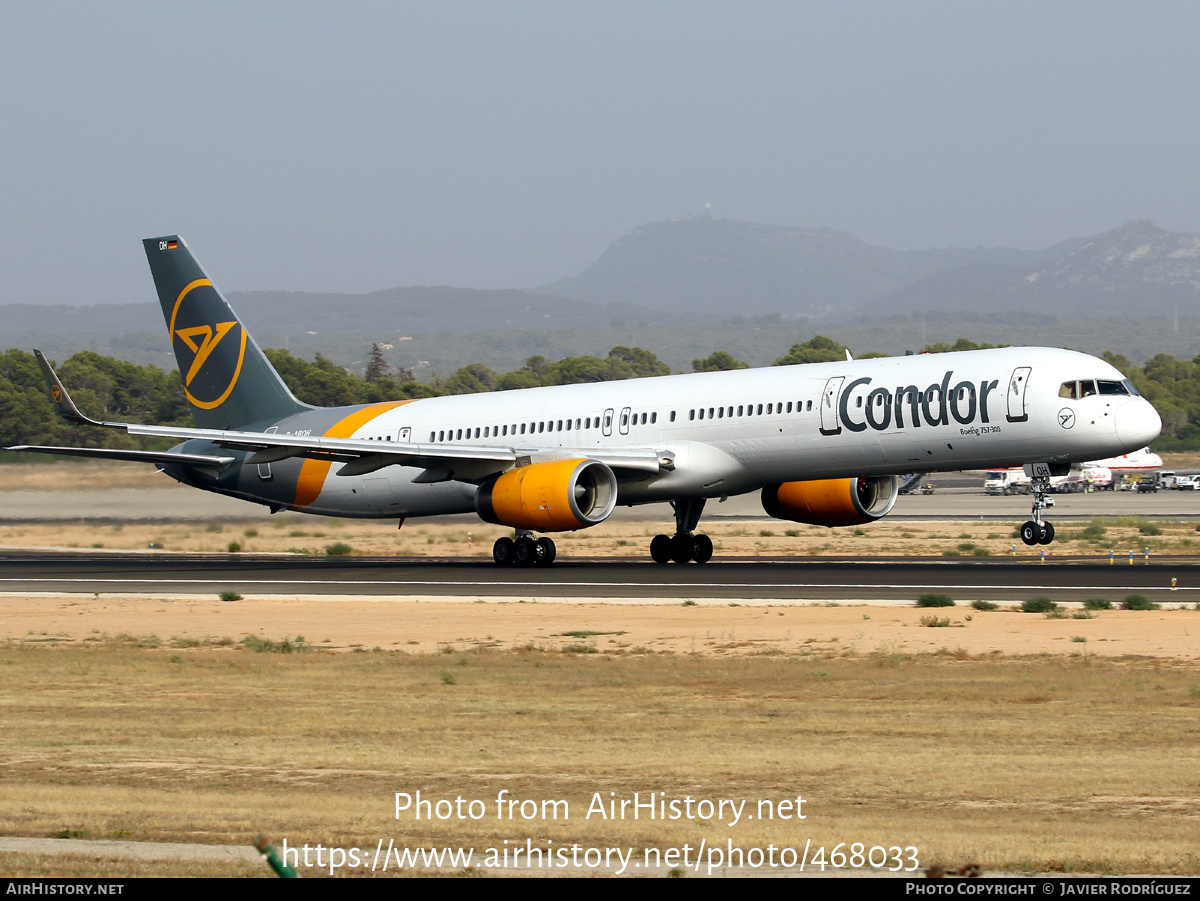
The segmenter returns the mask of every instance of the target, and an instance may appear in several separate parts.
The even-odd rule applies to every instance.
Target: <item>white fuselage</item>
[[[1046,348],[1012,348],[753,369],[422,399],[384,409],[342,437],[397,445],[505,447],[536,460],[635,449],[652,451],[673,464],[655,472],[621,478],[619,504],[736,495],[781,482],[928,471],[984,470],[1036,462],[1078,462],[1120,455],[1141,448],[1158,435],[1161,420],[1147,400],[1112,385],[1128,385],[1123,375],[1102,360],[1076,352]],[[393,465],[362,477],[328,473],[314,499],[296,509],[335,515],[408,516],[470,511],[476,487],[469,480],[418,481],[422,468]],[[330,410],[300,413],[277,422],[278,435],[326,434]],[[1062,396],[1065,384],[1079,379],[1105,384],[1109,393],[1073,398]],[[247,496],[253,479],[245,480],[240,495]]]

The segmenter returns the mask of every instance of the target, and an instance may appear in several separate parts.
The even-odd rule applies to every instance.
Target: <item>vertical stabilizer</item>
[[[196,426],[202,428],[233,429],[285,417],[310,408],[295,398],[179,236],[144,239],[144,246]]]

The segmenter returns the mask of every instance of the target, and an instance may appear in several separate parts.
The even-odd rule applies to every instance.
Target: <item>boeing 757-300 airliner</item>
[[[712,556],[712,541],[696,531],[707,500],[758,491],[771,517],[826,526],[858,525],[884,517],[897,501],[898,474],[1024,466],[1034,482],[1034,502],[1021,536],[1028,545],[1053,541],[1053,526],[1043,518],[1050,476],[1065,473],[1072,463],[1123,454],[1146,446],[1160,432],[1160,416],[1123,375],[1101,359],[1063,349],[1020,347],[680,375],[316,409],[295,398],[180,237],[168,236],[143,241],[196,427],[187,428],[95,421],[79,412],[43,355],[37,353],[59,413],[73,423],[123,429],[131,435],[164,436],[183,442],[164,452],[72,447],[16,446],[12,450],[150,462],[184,484],[284,510],[343,517],[405,518],[474,512],[489,522],[513,528],[517,537],[497,539],[492,554],[499,565],[547,565],[556,555],[549,533],[587,528],[603,522],[617,506],[669,501],[675,510],[675,534],[655,536],[649,548],[654,561],[705,562]]]

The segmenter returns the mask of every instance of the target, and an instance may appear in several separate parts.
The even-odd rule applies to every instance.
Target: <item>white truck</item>
[[[1006,470],[987,471],[985,485],[985,493],[989,495],[1026,495],[1032,493],[1032,480],[1020,469]]]

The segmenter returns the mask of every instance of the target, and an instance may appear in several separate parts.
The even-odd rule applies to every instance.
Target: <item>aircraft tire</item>
[[[1054,527],[1051,523],[1047,522],[1042,524],[1041,535],[1039,539],[1039,544],[1048,545],[1052,543],[1054,539],[1055,533]]]
[[[693,548],[693,539],[691,535],[675,535],[671,540],[672,552],[672,558],[676,563],[685,564],[691,560]]]
[[[536,560],[538,566],[548,566],[552,564],[556,557],[556,546],[551,538],[543,536],[536,540],[538,552]]]
[[[671,561],[673,554],[673,549],[671,539],[668,535],[661,534],[654,537],[650,545],[650,554],[653,560],[659,564],[665,564]]]
[[[1020,531],[1021,538],[1024,544],[1031,546],[1038,544],[1041,539],[1042,530],[1035,521],[1030,520],[1023,524]]]
[[[539,556],[538,551],[537,543],[531,536],[522,536],[515,541],[514,558],[517,566],[528,567],[535,565]]]
[[[504,567],[511,566],[515,563],[515,542],[506,535],[496,540],[493,547],[493,558],[496,565]]]
[[[702,534],[698,534],[693,537],[692,552],[692,558],[696,563],[701,564],[708,562],[711,558],[713,553],[713,544],[709,536]]]

